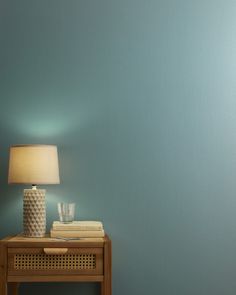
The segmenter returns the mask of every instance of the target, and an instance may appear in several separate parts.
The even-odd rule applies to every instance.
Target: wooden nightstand
[[[47,237],[43,238],[27,238],[20,235],[12,237],[8,237],[0,241],[0,295],[16,295],[20,282],[101,282],[101,295],[112,295],[111,261],[112,257],[111,241],[107,235],[103,238],[85,239],[66,241]]]

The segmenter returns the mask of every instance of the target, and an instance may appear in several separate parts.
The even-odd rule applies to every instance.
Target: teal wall
[[[61,185],[47,187],[47,210],[48,228],[57,217],[56,206],[57,201],[75,201],[77,205],[77,219],[101,219],[113,241],[113,295],[147,294],[176,295],[233,295],[236,291],[236,74],[236,2],[228,0],[61,0],[0,0],[0,233],[1,237],[22,231],[22,186],[7,186],[8,149],[10,145],[20,143],[52,143],[58,145],[61,171]],[[87,284],[24,284],[19,294],[69,294],[98,294],[98,286]]]

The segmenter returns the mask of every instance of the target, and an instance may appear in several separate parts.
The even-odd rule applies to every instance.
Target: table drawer
[[[8,275],[25,275],[29,274],[42,275],[72,274],[97,275],[103,275],[103,248],[54,248],[48,247],[50,248],[8,248]]]

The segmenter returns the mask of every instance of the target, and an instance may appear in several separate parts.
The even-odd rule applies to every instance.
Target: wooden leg
[[[112,241],[109,240],[105,241],[104,250],[104,280],[101,284],[101,295],[112,295],[112,255],[111,242]]]
[[[7,284],[4,280],[0,279],[0,295],[7,295]]]
[[[105,294],[104,293],[104,284],[105,283],[101,282],[101,295]]]
[[[0,295],[7,295],[7,248],[5,243],[4,242],[0,242]]]
[[[8,283],[8,295],[18,295],[18,293],[19,283]]]

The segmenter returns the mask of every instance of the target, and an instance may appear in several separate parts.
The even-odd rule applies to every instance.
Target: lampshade
[[[60,183],[59,174],[58,158],[57,147],[53,145],[15,145],[10,148],[9,168],[8,181],[9,184],[56,184]]]

